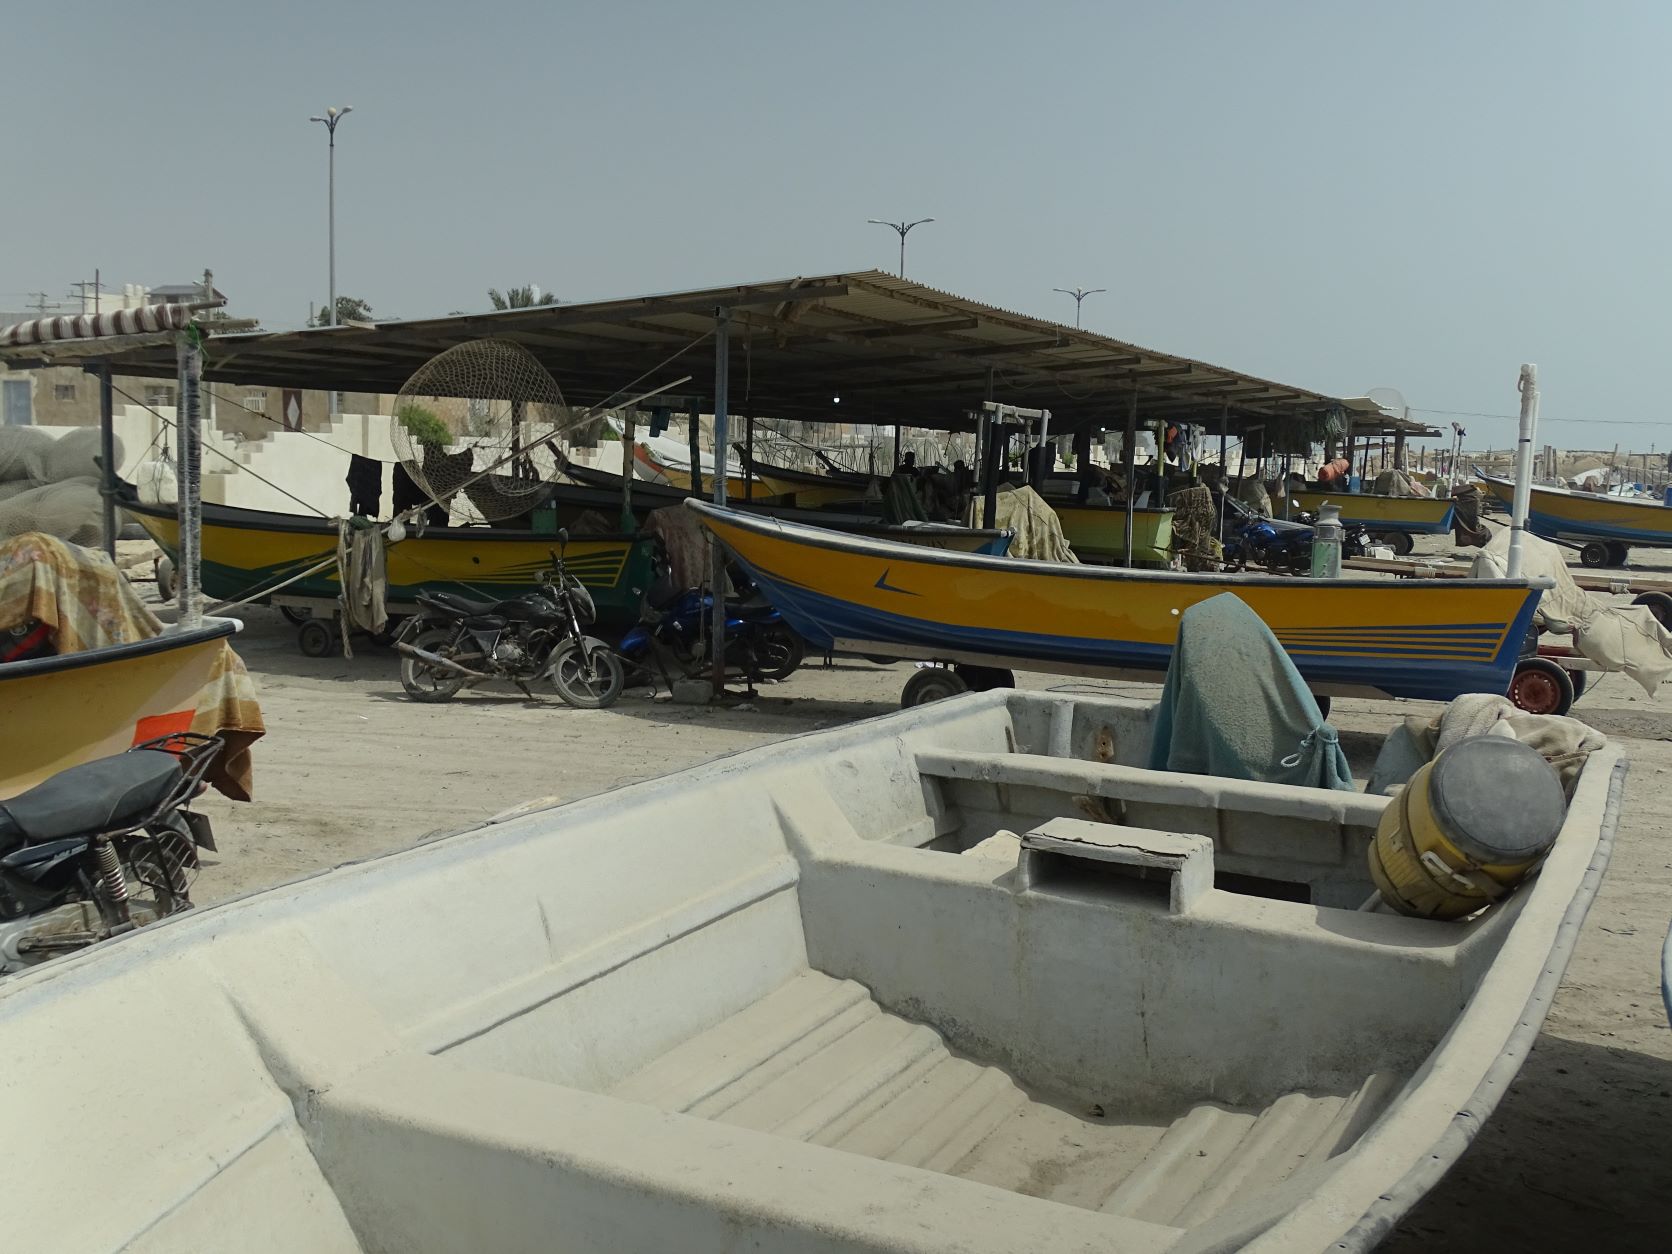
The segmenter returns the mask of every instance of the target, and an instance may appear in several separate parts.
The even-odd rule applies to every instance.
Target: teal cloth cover
[[[1226,592],[1185,610],[1153,726],[1150,768],[1331,789],[1353,790],[1355,786],[1335,730],[1327,722],[1295,666],[1266,624],[1236,595]]]

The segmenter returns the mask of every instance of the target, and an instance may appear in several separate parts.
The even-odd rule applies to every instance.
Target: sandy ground
[[[551,697],[532,703],[510,690],[473,693],[441,706],[416,705],[402,695],[392,654],[368,644],[352,659],[307,660],[294,649],[294,631],[272,610],[250,609],[238,648],[258,682],[269,733],[256,749],[257,800],[245,805],[209,799],[221,852],[209,858],[193,895],[203,904],[226,899],[470,824],[533,798],[571,799],[676,770],[733,751],[893,710],[909,669],[843,661],[830,670],[815,665],[766,690],[751,709],[713,711],[652,701],[639,691],[607,711],[572,711]],[[1573,711],[1627,746],[1632,766],[1613,860],[1545,1028],[1509,1094],[1469,1151],[1383,1248],[1399,1251],[1566,1250],[1665,1251],[1672,1170],[1663,1132],[1672,1120],[1672,1040],[1658,990],[1659,951],[1672,909],[1672,846],[1667,839],[1666,791],[1672,770],[1672,687],[1651,700],[1623,676],[1606,676],[1588,690]],[[1384,735],[1404,716],[1439,709],[1422,703],[1337,700],[1332,718],[1362,779]],[[1099,684],[1106,691],[1154,700],[1154,686]],[[1053,687],[1061,677],[1023,674],[1022,686]]]

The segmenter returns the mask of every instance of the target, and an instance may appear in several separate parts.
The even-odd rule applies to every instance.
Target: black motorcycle
[[[1300,512],[1291,520],[1265,517],[1234,498],[1226,497],[1222,537],[1225,568],[1231,572],[1260,567],[1271,573],[1305,575],[1310,573],[1315,514]],[[1343,525],[1342,557],[1364,556],[1371,542],[1370,533],[1361,525]]]
[[[198,867],[198,847],[215,849],[209,818],[186,808],[206,787],[204,778],[225,745],[217,737],[182,733],[144,743],[126,752],[66,769],[24,793],[0,802],[0,974],[10,973],[190,908],[189,887]]]
[[[613,704],[624,687],[622,663],[606,643],[582,631],[596,619],[595,603],[586,588],[566,570],[561,552],[552,551],[552,569],[540,573],[538,586],[516,597],[498,601],[479,601],[444,592],[422,592],[417,599],[421,610],[403,622],[395,637],[395,647],[401,654],[401,682],[412,699],[434,703],[450,699],[466,686],[492,680],[510,682],[531,698],[530,684],[549,678],[563,702],[579,708],[600,708]],[[559,532],[560,544],[567,545],[567,532]]]

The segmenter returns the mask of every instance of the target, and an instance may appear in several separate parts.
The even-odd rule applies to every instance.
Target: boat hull
[[[123,752],[137,743],[190,729],[201,692],[238,623],[221,618],[189,631],[172,629],[150,639],[0,666],[0,799],[16,795],[69,766]]]
[[[540,571],[547,570],[558,541],[552,535],[474,527],[432,529],[387,547],[387,600],[410,603],[422,591],[450,591],[487,600],[513,596],[533,586]],[[329,521],[205,504],[202,532],[202,580],[206,594],[224,600],[238,600],[266,590],[336,554],[337,531]],[[618,625],[635,621],[649,577],[653,541],[633,535],[574,537],[564,553],[567,567],[591,592],[602,620]],[[171,559],[178,557],[178,523],[170,507],[143,504],[129,496],[121,504]],[[337,598],[341,591],[335,564],[283,587],[281,596]]]
[[[1163,672],[1171,657],[1182,610],[1225,591],[1238,595],[1268,624],[1310,683],[1402,697],[1445,700],[1467,692],[1505,692],[1540,593],[1523,581],[1407,581],[1198,576],[934,554],[746,516],[693,502],[705,524],[746,568],[786,619],[816,647],[839,648],[931,658],[1000,660],[1071,673]]]
[[[1528,527],[1542,538],[1612,541],[1638,547],[1672,547],[1672,510],[1661,504],[1573,492],[1534,485],[1530,489]],[[1514,484],[1508,480],[1482,476],[1491,494],[1507,505],[1513,505]]]
[[[1126,511],[1121,507],[1069,504],[1047,500],[1057,517],[1070,547],[1085,561],[1124,561],[1126,556]],[[1164,563],[1171,557],[1173,510],[1146,508],[1134,509],[1132,559],[1139,562]]]
[[[1299,491],[1288,494],[1300,509],[1316,514],[1324,502],[1339,506],[1341,521],[1348,525],[1362,525],[1373,532],[1391,532],[1411,534],[1442,534],[1450,530],[1455,507],[1449,498],[1408,498],[1368,494]]]

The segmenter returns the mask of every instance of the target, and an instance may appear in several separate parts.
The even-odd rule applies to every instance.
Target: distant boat
[[[1153,710],[1133,701],[994,691],[784,740],[600,796],[531,811],[166,920],[0,984],[0,1122],[14,1145],[6,1246],[19,1251],[662,1251],[815,1250],[833,1254],[1214,1250],[1291,1254],[1370,1250],[1441,1179],[1510,1088],[1539,1031],[1609,857],[1618,749],[1591,754],[1558,837],[1536,876],[1468,921],[1442,922],[1358,909],[1374,889],[1364,853],[1387,798],[1145,770]]]
[[[1026,666],[1059,673],[1117,675],[1163,672],[1170,659],[1182,610],[1221,592],[1234,591],[1269,625],[1309,682],[1326,691],[1446,700],[1466,692],[1506,692],[1540,595],[1527,580],[1406,580],[1182,574],[930,552],[727,510],[694,500],[688,503],[798,632],[815,646],[862,654],[957,662],[980,667]]]
[[[449,591],[486,599],[509,597],[530,589],[540,572],[549,568],[556,534],[491,527],[412,527],[408,538],[387,548],[387,600],[411,603],[422,590]],[[330,519],[276,513],[205,503],[202,508],[202,583],[207,595],[228,601],[257,594],[336,555],[337,527]],[[641,535],[611,533],[571,537],[566,553],[566,567],[590,590],[602,620],[623,625],[636,621],[651,574],[652,539]],[[171,559],[178,559],[178,525],[172,506],[143,503],[131,485],[123,484],[118,502]],[[336,599],[341,592],[335,564],[285,587],[286,596]]]
[[[1672,509],[1652,500],[1637,500],[1536,485],[1530,485],[1528,528],[1543,538],[1582,542],[1582,562],[1592,567],[1625,565],[1630,547],[1672,548]],[[1513,504],[1514,481],[1476,472],[1493,496],[1507,505]]]
[[[1348,526],[1361,526],[1380,536],[1402,536],[1444,534],[1450,531],[1456,505],[1450,497],[1401,497],[1373,494],[1315,490],[1289,491],[1286,495],[1302,510],[1316,514],[1325,502],[1339,507],[1341,521]],[[1406,540],[1394,545],[1401,555],[1408,554],[1413,546]]]

